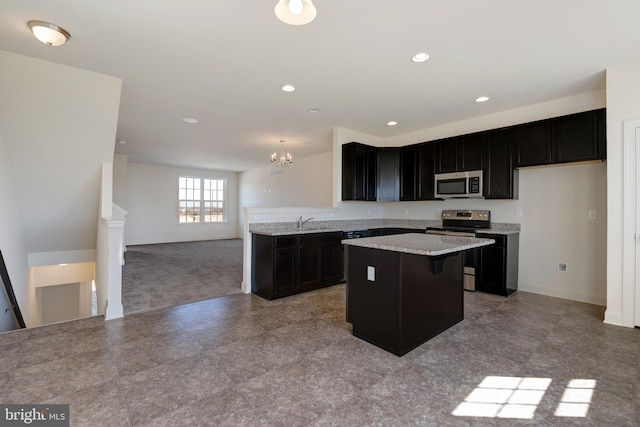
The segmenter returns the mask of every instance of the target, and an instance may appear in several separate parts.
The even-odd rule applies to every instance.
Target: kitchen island
[[[407,234],[344,240],[346,256],[347,302],[347,319],[353,326],[353,335],[392,353],[401,356],[452,326],[463,320],[463,251],[496,243],[491,239],[411,233]]]

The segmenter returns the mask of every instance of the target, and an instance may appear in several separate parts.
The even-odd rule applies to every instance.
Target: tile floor
[[[640,421],[638,414],[640,330],[603,325],[603,307],[519,292],[507,299],[482,293],[465,293],[465,320],[400,358],[353,337],[344,319],[345,287],[341,285],[271,302],[255,296],[240,294],[141,313],[106,322],[97,317],[0,335],[0,401],[4,403],[70,403],[73,426],[570,426],[631,426]]]

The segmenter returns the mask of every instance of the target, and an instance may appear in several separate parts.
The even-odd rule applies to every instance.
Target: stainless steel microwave
[[[459,172],[439,174],[435,174],[435,198],[445,199],[458,198],[483,198],[483,170],[476,170],[474,171]]]

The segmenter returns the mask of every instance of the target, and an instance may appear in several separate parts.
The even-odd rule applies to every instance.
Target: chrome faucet
[[[313,219],[313,217],[307,219],[303,221],[302,218],[302,216],[301,215],[297,221],[297,229],[301,230],[302,229],[304,224]]]

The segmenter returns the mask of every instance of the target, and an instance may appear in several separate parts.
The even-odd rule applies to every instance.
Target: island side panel
[[[410,254],[403,254],[401,265],[402,282],[401,293],[401,334],[402,340],[400,349],[404,354],[454,325],[463,320],[464,295],[463,284],[463,252],[458,252],[436,257],[432,257]]]
[[[400,266],[401,254],[397,252],[352,246],[345,246],[348,256],[347,286],[348,290],[349,318],[353,326],[353,335],[393,353],[398,354],[400,339]],[[375,271],[375,281],[370,281],[368,275],[368,267],[373,267]]]

